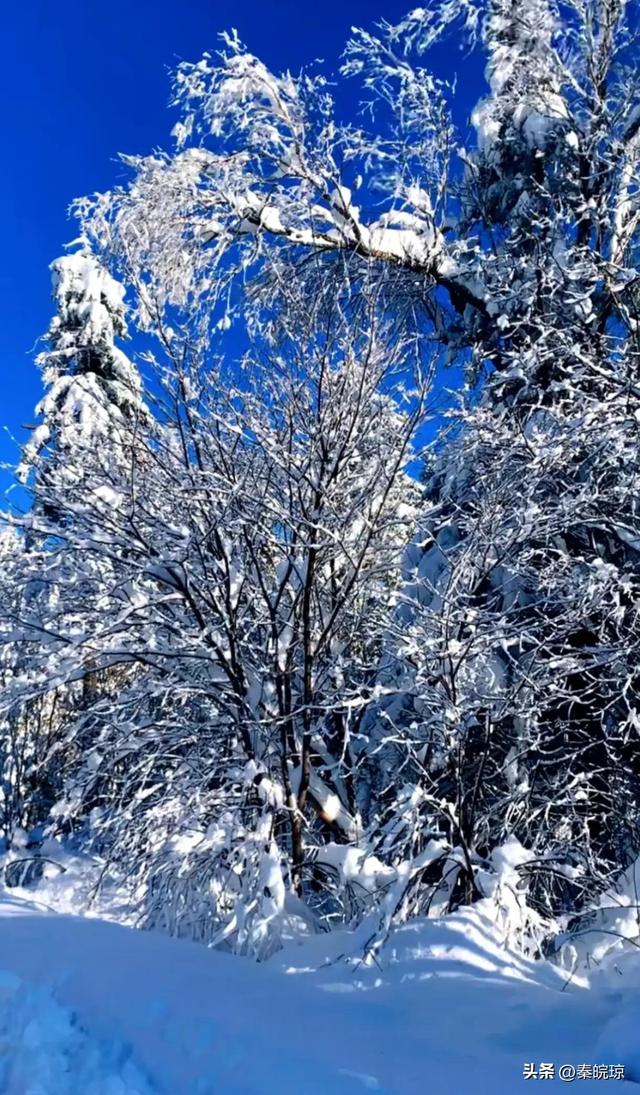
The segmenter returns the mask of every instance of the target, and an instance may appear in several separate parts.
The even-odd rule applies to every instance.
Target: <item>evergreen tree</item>
[[[34,462],[56,458],[72,465],[74,449],[114,439],[120,424],[135,418],[142,410],[141,382],[137,370],[118,346],[116,340],[127,336],[123,287],[110,275],[85,245],[81,250],[60,257],[52,265],[52,284],[56,310],[46,336],[48,347],[36,358],[42,373],[45,395],[36,409],[42,420],[34,430],[24,452],[21,473],[25,478]]]

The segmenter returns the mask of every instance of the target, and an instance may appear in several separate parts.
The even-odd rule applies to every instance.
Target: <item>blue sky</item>
[[[40,380],[33,359],[35,341],[46,329],[51,312],[48,265],[75,233],[66,211],[73,197],[108,188],[125,175],[115,158],[118,152],[143,153],[168,144],[172,120],[167,108],[169,89],[168,71],[180,59],[197,59],[205,48],[215,48],[217,31],[234,26],[251,49],[277,69],[298,67],[320,57],[334,68],[351,25],[369,26],[380,16],[397,21],[412,5],[406,0],[324,0],[323,4],[299,0],[111,0],[107,6],[90,0],[10,0],[2,20],[5,26],[3,143],[6,163],[0,175],[0,209],[3,243],[0,262],[0,460],[15,462],[17,451],[9,434],[24,437],[21,426],[34,421],[33,409],[40,396]],[[449,73],[452,56],[469,106],[478,96],[478,67],[449,44],[434,61]],[[0,471],[0,482],[5,486],[9,479]]]

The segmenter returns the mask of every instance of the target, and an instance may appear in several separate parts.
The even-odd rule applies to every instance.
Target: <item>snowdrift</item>
[[[338,932],[291,945],[269,962],[259,965],[193,944],[99,920],[58,914],[25,899],[4,896],[0,904],[0,1089],[13,1095],[270,1095],[353,1095],[370,1090],[386,1095],[493,1095],[523,1090],[533,1082],[523,1077],[524,1064],[624,1063],[626,1080],[581,1080],[579,1090],[639,1091],[637,979],[621,977],[617,986],[570,983],[548,963],[534,963],[509,952],[492,937],[490,926],[474,909],[440,920],[415,922],[392,933],[379,965],[365,967],[357,960],[363,941],[354,933]]]

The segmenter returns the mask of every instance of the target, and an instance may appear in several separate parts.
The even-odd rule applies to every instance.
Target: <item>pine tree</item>
[[[84,242],[81,249],[57,259],[51,266],[56,311],[46,335],[47,348],[36,357],[46,392],[36,411],[41,419],[24,448],[17,476],[30,486],[31,506],[20,535],[14,537],[20,581],[11,586],[12,567],[8,567],[8,596],[22,627],[38,628],[56,594],[55,587],[42,579],[48,544],[71,519],[67,507],[56,507],[52,497],[61,479],[71,491],[86,479],[90,466],[100,465],[103,492],[109,491],[108,483],[117,482],[131,457],[136,421],[149,415],[143,401],[141,380],[136,368],[116,343],[127,336],[123,287],[106,271]],[[108,673],[94,674],[90,656],[83,667],[81,686],[60,680],[48,694],[31,687],[17,696],[7,715],[7,760],[14,788],[5,805],[5,829],[9,836],[16,826],[46,824],[51,808],[62,791],[65,767],[86,747],[86,736],[77,737],[70,755],[61,748],[72,711],[81,716],[108,686]],[[9,650],[12,669],[7,686],[29,673],[30,648],[18,641]]]
[[[34,430],[24,452],[21,473],[26,478],[31,465],[41,460],[62,459],[70,466],[74,450],[107,439],[113,440],[121,423],[133,420],[142,410],[141,382],[137,370],[118,346],[116,340],[127,337],[123,286],[116,282],[86,246],[79,250],[61,257],[52,264],[52,287],[57,309],[46,336],[48,348],[37,357],[46,392],[37,409],[42,421]]]

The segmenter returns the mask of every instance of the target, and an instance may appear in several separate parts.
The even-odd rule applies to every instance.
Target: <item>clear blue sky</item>
[[[410,0],[188,0],[111,0],[107,5],[85,0],[11,0],[3,18],[5,32],[3,53],[4,113],[2,123],[5,166],[0,175],[0,214],[2,221],[0,276],[0,460],[16,461],[17,451],[6,431],[23,438],[22,425],[34,421],[33,409],[40,396],[39,375],[33,361],[34,344],[46,328],[51,312],[48,265],[75,232],[67,216],[68,204],[77,196],[108,188],[125,175],[116,160],[117,152],[143,153],[168,144],[172,120],[167,108],[169,92],[168,70],[180,59],[197,59],[206,48],[215,48],[217,31],[235,26],[248,46],[275,69],[296,68],[320,57],[334,68],[351,25],[369,26],[381,16],[396,21],[412,6]],[[451,74],[456,66],[469,106],[478,96],[478,67],[449,44],[435,62]],[[7,485],[7,477],[0,471],[0,484]]]

